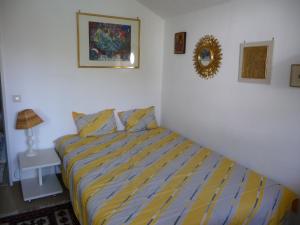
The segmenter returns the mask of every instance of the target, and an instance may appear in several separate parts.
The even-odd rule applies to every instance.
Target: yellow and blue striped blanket
[[[56,148],[63,161],[62,171],[64,183],[69,189],[74,211],[82,225],[119,225],[123,224],[142,225],[271,225],[289,224],[288,214],[292,203],[296,196],[285,187],[210,150],[202,147],[179,134],[163,128],[131,133],[127,132],[118,132],[101,136],[82,138],[77,135],[68,135],[56,140]]]

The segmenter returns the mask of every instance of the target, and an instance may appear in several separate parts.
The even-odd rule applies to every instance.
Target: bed
[[[71,200],[75,214],[82,225],[117,225],[121,224],[144,225],[235,225],[289,225],[289,212],[296,195],[288,189],[274,181],[247,168],[209,149],[202,147],[177,133],[164,128],[154,129],[136,132],[128,132],[122,131],[104,135],[82,138],[77,135],[69,135],[59,138],[56,142],[56,149],[62,160],[62,171],[64,184],[69,189]]]

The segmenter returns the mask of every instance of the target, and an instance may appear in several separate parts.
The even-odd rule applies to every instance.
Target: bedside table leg
[[[38,169],[38,173],[39,185],[42,186],[43,185],[42,178],[42,169],[40,168]]]

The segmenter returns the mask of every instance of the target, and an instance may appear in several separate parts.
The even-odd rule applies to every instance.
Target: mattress
[[[56,148],[63,162],[62,167],[63,181],[70,192],[70,196],[75,214],[82,225],[117,225],[121,224],[144,225],[236,225],[289,225],[289,213],[292,203],[296,196],[293,192],[278,183],[243,166],[209,149],[205,148],[173,131],[163,128],[131,133],[127,132],[118,132],[101,136],[82,138],[77,135],[69,135],[59,138],[56,142]]]

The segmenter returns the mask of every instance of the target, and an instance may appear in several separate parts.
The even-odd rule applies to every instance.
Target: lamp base
[[[27,150],[25,154],[27,157],[33,157],[37,155],[37,151],[35,151],[31,149],[32,150]]]
[[[30,128],[26,130],[27,142],[28,148],[25,154],[26,154],[27,157],[33,157],[37,155],[37,152],[33,150],[33,147],[32,149],[34,142],[33,136],[33,132],[32,128]]]

